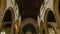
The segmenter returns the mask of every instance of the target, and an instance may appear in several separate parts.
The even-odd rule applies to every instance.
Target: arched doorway
[[[13,25],[12,27],[14,20],[14,15],[13,10],[9,9],[7,11],[6,9],[2,22],[2,26],[0,32],[0,34],[10,34],[8,33],[13,34],[11,33],[10,33],[12,29]]]
[[[59,27],[57,25],[57,20],[55,19],[57,19],[53,11],[49,9],[48,9],[45,14],[44,19],[44,26],[45,34],[56,34],[55,28]]]
[[[56,25],[56,20],[54,15],[52,11],[49,11],[47,17],[47,27],[49,34],[56,34],[54,29],[54,25],[56,28],[55,23]]]
[[[24,26],[23,29],[22,29],[24,34],[36,34],[36,29],[32,24],[28,24]]]
[[[38,25],[37,25],[37,22],[33,18],[28,18],[22,21],[21,21],[20,32],[21,32],[21,34],[23,34],[23,28],[25,27],[26,28],[28,27],[26,25],[28,25],[29,27],[32,27],[32,26],[35,28],[36,28],[35,30],[36,30],[36,33],[38,34]],[[26,26],[26,27],[25,26]],[[30,31],[29,31],[30,32]]]

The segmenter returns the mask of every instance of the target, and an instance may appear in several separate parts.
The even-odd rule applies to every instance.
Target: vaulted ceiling
[[[45,1],[43,0],[16,0],[18,4],[19,8],[19,13],[21,14],[22,18],[22,19],[30,17],[34,18],[36,21],[37,17],[38,13],[39,14],[40,7],[43,2]]]

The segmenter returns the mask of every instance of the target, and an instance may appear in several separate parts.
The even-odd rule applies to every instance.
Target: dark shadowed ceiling
[[[35,19],[36,21],[37,19],[37,15],[39,14],[39,10],[42,3],[43,2],[45,1],[41,0],[16,0],[18,4],[19,8],[19,14],[21,14],[22,19],[24,19],[30,17]]]

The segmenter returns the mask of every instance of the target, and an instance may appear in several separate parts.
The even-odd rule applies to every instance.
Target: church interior
[[[0,0],[0,34],[60,34],[60,0]]]

